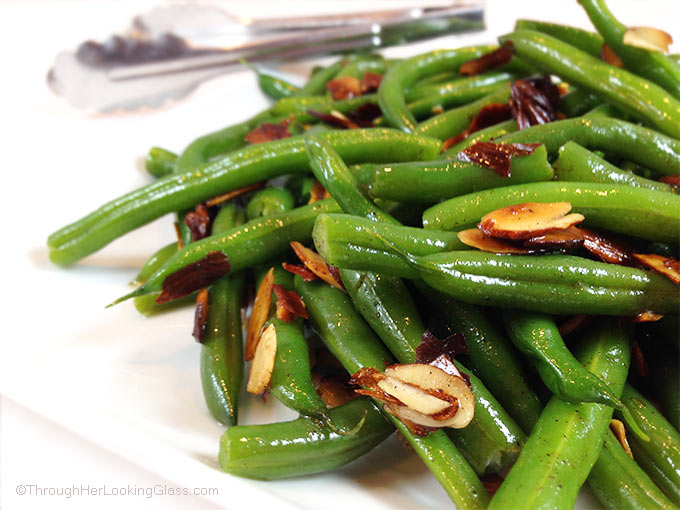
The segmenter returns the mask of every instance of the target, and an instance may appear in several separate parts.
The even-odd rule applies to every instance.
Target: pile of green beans
[[[200,375],[207,410],[225,429],[219,445],[219,466],[229,474],[265,481],[335,470],[367,453],[397,431],[420,458],[458,509],[568,509],[586,481],[605,509],[672,508],[680,507],[679,286],[667,277],[640,265],[604,263],[578,246],[516,255],[482,252],[463,243],[458,232],[475,227],[486,213],[526,202],[567,202],[585,218],[583,225],[623,243],[631,253],[656,253],[677,259],[680,248],[680,198],[676,178],[680,173],[680,68],[678,58],[623,43],[626,29],[600,0],[579,0],[597,31],[532,20],[518,20],[513,32],[498,38],[513,54],[496,67],[468,77],[460,66],[500,48],[492,45],[437,50],[396,61],[372,54],[349,55],[315,71],[304,85],[296,86],[277,75],[253,67],[261,90],[272,103],[248,119],[199,137],[177,153],[153,146],[145,159],[151,183],[118,198],[53,233],[46,241],[51,261],[61,266],[73,265],[123,235],[166,214],[176,214],[180,239],[152,253],[132,283],[136,288],[112,304],[131,299],[142,314],[162,317],[162,311],[198,302],[194,335],[201,342]],[[465,339],[453,362],[469,383],[475,402],[474,416],[466,428],[417,431],[386,410],[381,399],[361,396],[332,407],[319,387],[319,377],[345,378],[367,367],[383,372],[387,365],[417,363],[425,330]],[[244,362],[242,311],[267,273],[276,285],[263,326],[276,332],[276,349],[267,392],[300,416],[287,422],[243,426],[239,409],[248,367]],[[516,114],[515,81],[547,74],[566,88],[553,121],[520,129],[514,118],[472,132],[471,123],[489,104],[507,103]],[[531,144],[531,154],[511,157],[508,177],[458,154],[477,143]],[[290,248],[293,241],[311,247],[324,259],[335,286],[309,276]],[[382,76],[379,86],[335,100],[330,81],[362,85],[367,72]],[[229,269],[193,287],[188,281],[204,270],[203,262],[221,254]],[[279,122],[287,131],[284,138],[252,144],[248,133]],[[208,209],[207,236],[194,242],[186,214]],[[189,291],[166,304],[155,299],[181,277]],[[298,294],[308,316],[285,316],[285,298]],[[613,417],[622,421],[632,455],[608,427]],[[622,59],[623,70],[600,58],[605,42]],[[504,478],[495,495],[484,487],[489,476]],[[210,199],[227,193],[237,197],[214,206]],[[361,111],[375,113],[367,128]]]

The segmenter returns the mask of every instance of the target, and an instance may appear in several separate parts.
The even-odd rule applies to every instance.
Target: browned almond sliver
[[[174,225],[174,228],[177,240],[177,245],[178,249],[182,249],[184,245],[182,237],[182,234],[179,223],[176,220],[173,225]]]
[[[211,227],[211,218],[207,207],[203,204],[198,204],[194,210],[186,214],[184,220],[185,224],[191,232],[192,241],[196,242],[210,235]]]
[[[302,277],[303,281],[312,281],[318,279],[316,275],[310,271],[306,267],[299,265],[295,265],[283,262],[282,265],[283,269],[291,273],[299,275]]]
[[[362,94],[376,92],[378,89],[382,80],[382,75],[375,73],[365,72],[363,77],[360,82],[360,89]]]
[[[680,284],[680,261],[675,259],[655,254],[637,254],[637,253],[632,256],[643,265],[665,276],[676,284]]]
[[[245,141],[251,144],[255,144],[267,142],[286,138],[292,136],[288,130],[288,126],[291,120],[287,119],[277,124],[264,123],[254,129],[245,136]]]
[[[295,253],[304,265],[309,270],[322,280],[334,287],[344,291],[344,287],[336,272],[334,273],[332,269],[320,255],[296,241],[290,243]]]
[[[359,78],[348,76],[334,79],[327,82],[325,86],[330,93],[334,100],[339,100],[346,99],[361,95],[361,84]]]
[[[252,360],[255,353],[262,329],[268,317],[271,303],[271,298],[274,279],[274,268],[272,267],[266,274],[261,283],[257,291],[254,301],[246,337],[245,350],[245,360],[248,361]]]
[[[252,394],[263,394],[269,385],[273,371],[276,356],[277,346],[277,337],[274,324],[270,324],[263,332],[258,342],[250,368],[246,391]]]
[[[319,395],[328,408],[332,409],[355,399],[358,395],[350,385],[347,377],[340,375],[334,375],[324,376],[316,372],[312,372],[312,380],[316,390]]]
[[[628,45],[664,53],[669,53],[669,47],[673,42],[672,36],[666,32],[652,27],[630,27],[624,34],[623,39],[623,43]]]
[[[477,228],[459,231],[457,235],[462,243],[466,245],[480,250],[485,252],[501,254],[528,254],[533,252],[530,249],[510,243],[510,242],[489,236]]]
[[[601,59],[605,62],[616,67],[623,68],[624,65],[621,59],[607,43],[603,43],[601,50]]]
[[[627,440],[626,432],[625,428],[624,423],[616,419],[611,419],[609,425],[609,426],[612,431],[625,452],[634,460],[634,457]]]
[[[628,266],[633,265],[634,261],[632,254],[631,248],[625,244],[607,235],[594,231],[588,229],[580,228],[583,238],[583,246],[585,249],[599,258],[604,262],[615,264]]]
[[[253,191],[263,188],[266,182],[263,181],[242,187],[214,197],[206,201],[205,206],[210,207],[221,204],[242,195],[247,193]]]
[[[443,142],[442,147],[442,152],[457,144],[468,137],[473,133],[480,130],[512,118],[512,113],[510,107],[507,103],[491,103],[482,108],[472,121],[468,128],[461,133]]]
[[[330,194],[323,186],[318,180],[315,180],[310,191],[310,198],[308,204],[314,203],[323,199],[330,198]]]
[[[276,307],[277,308],[276,317],[287,322],[291,322],[298,318],[308,318],[308,316],[304,303],[299,295],[294,291],[285,289],[282,285],[273,285],[273,291],[277,298]]]
[[[511,87],[511,97],[509,103],[520,130],[535,125],[547,123],[556,119],[556,109],[559,102],[559,91],[556,86],[552,83],[548,77],[516,80]]]
[[[428,329],[422,335],[420,343],[416,349],[416,361],[419,363],[425,363],[429,364],[442,355],[446,355],[452,359],[457,355],[467,355],[469,352],[465,336],[461,333],[455,333],[445,338],[441,339],[436,336]]]
[[[356,123],[343,114],[333,109],[330,113],[319,112],[312,110],[307,110],[307,113],[317,118],[322,122],[336,127],[348,129],[357,129],[361,127]]]
[[[540,144],[498,144],[490,142],[477,142],[457,154],[459,160],[473,163],[491,168],[499,175],[503,177],[509,177],[511,161],[512,157],[531,155]]]
[[[514,51],[514,47],[511,41],[507,41],[499,48],[491,52],[485,54],[480,57],[465,62],[459,69],[459,73],[464,76],[476,75],[492,69],[497,68],[506,64],[512,59]]]
[[[639,377],[644,379],[648,377],[649,373],[649,367],[637,341],[633,341],[631,353],[631,366],[635,374]]]
[[[659,179],[659,181],[673,186],[680,186],[680,174],[678,174],[674,175],[664,176]]]
[[[644,311],[639,313],[633,318],[633,322],[639,323],[648,322],[655,322],[661,320],[663,317],[663,315],[647,310],[649,311]]]
[[[229,272],[230,266],[227,256],[221,252],[211,252],[200,260],[188,265],[165,278],[162,285],[162,291],[156,299],[156,303],[161,304],[189,295],[198,290],[207,287],[215,281]]]
[[[567,214],[573,208],[569,202],[536,203],[531,202],[506,207],[491,212],[482,217],[479,228],[489,236],[515,240],[524,240],[541,235],[552,230],[565,229],[583,221],[585,217],[579,213]]]
[[[572,249],[582,245],[584,239],[582,231],[574,226],[562,230],[550,231],[544,234],[529,239],[523,242],[523,246],[533,248],[538,248],[547,249],[551,248],[560,249]]]
[[[209,293],[208,289],[202,289],[197,295],[196,305],[194,317],[194,326],[192,335],[198,343],[202,343],[204,339],[208,316],[209,304]]]

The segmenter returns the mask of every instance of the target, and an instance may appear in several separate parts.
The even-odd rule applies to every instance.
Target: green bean
[[[640,465],[676,505],[680,505],[680,434],[655,408],[652,404],[648,401],[630,385],[626,385],[621,396],[627,410],[631,413],[632,417],[623,416],[624,423],[629,426],[632,418],[640,425],[645,433],[650,437],[650,441],[642,441],[634,436],[629,436],[629,442],[635,458]]]
[[[269,97],[276,100],[286,97],[292,96],[296,94],[300,91],[300,88],[282,79],[258,70],[257,72],[258,78],[258,84],[261,90]]]
[[[429,208],[423,215],[423,225],[429,229],[458,230],[473,226],[487,213],[506,206],[528,202],[551,202],[566,201],[571,203],[575,211],[583,214],[586,219],[584,224],[650,240],[677,243],[680,235],[680,197],[669,193],[621,185],[595,183],[539,182],[492,189],[453,198]]]
[[[598,457],[613,410],[609,407],[591,403],[574,404],[553,397],[547,405],[517,461],[492,500],[489,509],[572,509],[578,492]],[[583,343],[579,359],[588,370],[607,383],[616,394],[620,393],[627,375],[630,356],[629,338],[621,326],[614,320],[606,319],[599,322],[593,331]]]
[[[558,181],[591,182],[622,184],[634,187],[674,193],[674,188],[667,184],[638,176],[630,172],[623,171],[574,142],[569,142],[559,149],[559,156],[554,164],[555,176]]]
[[[137,275],[131,283],[133,285],[140,285],[146,282],[155,271],[164,264],[166,260],[178,250],[178,246],[177,242],[172,242],[162,247],[149,257],[142,267]]]
[[[635,461],[625,452],[612,432],[606,431],[603,446],[597,461],[593,466],[588,477],[588,484],[605,508],[609,510],[632,510],[656,508],[662,510],[669,510],[677,508],[654,483]]]
[[[445,102],[447,96],[453,94],[458,94],[462,91],[495,85],[504,85],[515,78],[514,74],[508,72],[496,71],[492,71],[484,74],[466,77],[458,77],[450,81],[444,83],[438,84],[421,85],[417,84],[410,88],[405,96],[406,100],[411,104],[421,100],[429,98],[442,97]]]
[[[247,207],[247,215],[248,219],[252,219],[269,216],[288,211],[293,209],[295,204],[295,200],[291,192],[284,188],[272,187],[268,187],[256,192],[251,198]]]
[[[495,324],[487,318],[488,314],[482,309],[463,303],[424,285],[416,281],[417,286],[432,304],[445,314],[446,319],[454,331],[463,333],[468,347],[470,358],[483,381],[501,404],[526,433],[530,432],[539,417],[543,407],[541,402],[528,383],[524,375],[517,356],[511,344]]]
[[[145,168],[149,174],[158,178],[163,177],[172,173],[175,171],[178,156],[175,154],[169,151],[159,147],[152,147],[147,155],[145,162]]]
[[[52,234],[48,240],[51,261],[66,266],[104,246],[114,239],[166,213],[184,209],[220,193],[287,173],[305,171],[308,167],[303,138],[296,136],[277,141],[254,145],[232,153],[219,160],[189,171],[168,176],[110,202],[84,218]],[[348,163],[409,160],[434,158],[439,151],[439,141],[386,129],[361,129],[324,133],[318,136],[329,142]]]
[[[359,96],[337,101],[325,96],[293,97],[280,100],[272,107],[272,112],[278,115],[284,115],[294,117],[298,123],[306,123],[317,122],[318,118],[309,113],[310,110],[321,113],[330,113],[333,111],[339,112],[344,114],[355,110],[367,104],[375,104],[378,97],[374,94],[366,94]]]
[[[369,327],[354,309],[346,295],[340,291],[318,281],[305,282],[299,277],[295,277],[295,287],[305,302],[310,319],[326,346],[340,361],[349,373],[355,373],[364,367],[370,367],[384,371],[386,361],[390,361],[391,357]],[[488,497],[481,483],[474,472],[443,431],[433,432],[423,437],[416,436],[395,417],[389,414],[390,420],[403,435],[434,475],[458,508],[463,509],[483,508],[487,505]]]
[[[393,65],[399,61],[385,58],[379,57],[374,60],[360,60],[349,63],[337,74],[336,78],[339,78],[349,76],[359,79],[363,78],[365,72],[369,72],[382,75]]]
[[[288,422],[229,427],[224,433],[220,442],[219,462],[222,468],[228,473],[243,477],[268,480],[307,475],[331,470],[348,463],[369,451],[389,436],[395,429],[367,398],[358,398],[329,411],[330,418],[339,428],[350,429],[363,419],[362,427],[353,434],[341,434],[311,418],[304,417]]]
[[[459,153],[465,149],[477,143],[496,139],[517,131],[518,128],[516,120],[512,119],[488,127],[475,132],[470,135],[457,144],[443,152],[437,159],[447,159],[456,158]]]
[[[506,103],[510,96],[510,86],[503,86],[494,92],[478,100],[468,104],[435,116],[418,125],[415,132],[423,135],[445,140],[459,134],[467,128],[478,113],[485,107],[494,103]]]
[[[510,166],[510,176],[506,177],[500,175],[490,168],[473,163],[456,160],[415,163],[401,163],[389,165],[374,165],[375,170],[368,183],[369,194],[375,197],[407,203],[417,203],[432,204],[438,201],[486,189],[539,181],[550,181],[553,176],[553,170],[548,162],[545,146],[538,146],[531,155],[512,158]]]
[[[479,47],[465,48],[454,50],[438,50],[406,59],[395,65],[389,70],[382,81],[378,91],[378,103],[388,124],[411,133],[415,128],[416,123],[415,118],[407,108],[404,94],[418,79],[441,72],[446,69],[458,69],[464,62],[478,57],[494,49],[492,45]]]
[[[583,6],[591,21],[606,42],[622,61],[626,68],[660,86],[677,99],[680,99],[680,65],[660,51],[652,51],[624,43],[624,36],[628,28],[618,21],[609,10],[603,0],[579,0],[579,3]]]
[[[604,103],[598,96],[588,91],[580,89],[575,89],[560,98],[559,107],[559,111],[570,118],[580,116]]]
[[[604,117],[582,117],[538,125],[502,136],[496,140],[500,143],[523,143],[536,142],[545,144],[549,154],[557,154],[559,148],[568,142],[573,141],[591,150],[597,149],[620,156],[640,164],[664,175],[672,175],[680,173],[680,140],[668,137],[650,129],[623,121]]]
[[[326,92],[326,83],[335,77],[342,68],[347,64],[348,60],[343,58],[329,66],[321,69],[312,75],[308,81],[295,95],[299,97],[305,97],[319,95]]]
[[[600,58],[604,41],[600,35],[594,32],[570,26],[560,24],[524,19],[518,19],[515,24],[515,31],[528,30],[545,33],[597,58]]]
[[[659,86],[622,69],[616,68],[597,59],[578,49],[548,35],[528,30],[521,30],[499,38],[501,42],[511,41],[518,56],[546,72],[557,75],[564,80],[580,88],[593,91],[615,106],[671,136],[680,138],[680,100],[668,96],[667,92]]]

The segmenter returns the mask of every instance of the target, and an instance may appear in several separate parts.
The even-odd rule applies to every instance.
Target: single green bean
[[[515,24],[515,30],[528,30],[545,33],[597,58],[601,57],[602,46],[604,42],[603,38],[597,33],[566,25],[525,19],[518,19]]]
[[[467,77],[458,77],[448,82],[439,84],[421,85],[416,84],[408,90],[405,96],[408,103],[413,103],[428,98],[439,96],[444,98],[448,95],[457,93],[471,89],[493,85],[505,84],[515,78],[514,74],[508,72],[496,71],[492,71],[484,74]]]
[[[501,82],[492,81],[486,84],[482,83],[477,84],[471,83],[460,87],[454,88],[442,94],[436,94],[414,101],[408,103],[408,108],[411,114],[417,119],[424,119],[451,107],[463,105],[482,98],[499,90],[509,86],[511,80],[499,81]],[[481,77],[477,80],[483,81]]]
[[[269,216],[285,212],[293,209],[295,205],[295,199],[290,191],[284,188],[272,187],[268,187],[256,192],[251,198],[247,207],[247,215],[248,219],[252,219]]]
[[[163,177],[172,173],[175,171],[178,156],[174,153],[159,147],[152,147],[147,155],[145,162],[145,168],[149,174],[158,178]]]
[[[337,101],[325,96],[292,97],[279,100],[272,108],[272,112],[278,115],[284,115],[294,117],[298,123],[309,123],[318,122],[319,118],[309,113],[310,110],[321,113],[330,113],[334,111],[345,114],[355,110],[367,104],[375,104],[378,97],[374,94],[366,94],[359,96]]]
[[[604,103],[598,96],[588,91],[580,89],[576,89],[569,92],[560,98],[559,107],[559,111],[570,118],[577,117],[582,115]]]

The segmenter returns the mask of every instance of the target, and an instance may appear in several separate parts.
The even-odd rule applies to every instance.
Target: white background
[[[49,233],[112,198],[148,181],[138,162],[152,144],[179,151],[196,135],[242,120],[266,105],[250,73],[234,73],[207,83],[183,103],[151,112],[99,117],[76,110],[47,90],[44,77],[56,53],[89,38],[101,38],[125,28],[129,19],[157,2],[0,1],[0,130],[3,230],[1,256],[3,303],[0,370],[0,509],[56,508],[190,508],[194,509],[258,507],[274,503],[280,508],[345,507],[348,500],[371,508],[448,507],[446,496],[415,457],[390,439],[367,458],[336,473],[268,484],[239,480],[220,473],[215,462],[220,428],[204,410],[198,375],[198,349],[191,337],[190,309],[147,320],[135,313],[130,303],[104,311],[103,306],[125,291],[127,283],[150,253],[173,238],[169,217],[129,235],[72,268],[62,270],[49,265],[44,241]],[[405,56],[434,47],[492,42],[495,36],[511,30],[516,17],[530,17],[588,27],[588,20],[575,1],[495,1],[488,1],[486,33],[388,50],[387,55]],[[219,495],[208,498],[188,496],[77,497],[17,496],[18,484],[36,485],[44,489],[86,485],[145,489],[155,487],[219,488]],[[233,12],[255,16],[408,5],[413,2],[296,2],[294,10],[288,2],[223,2]],[[613,10],[628,25],[653,25],[673,33],[680,18],[680,4],[674,1],[610,1]],[[249,423],[293,416],[270,401],[267,405],[253,400],[246,414]],[[311,63],[283,66],[300,83]],[[594,503],[587,498],[579,502],[587,508]]]

